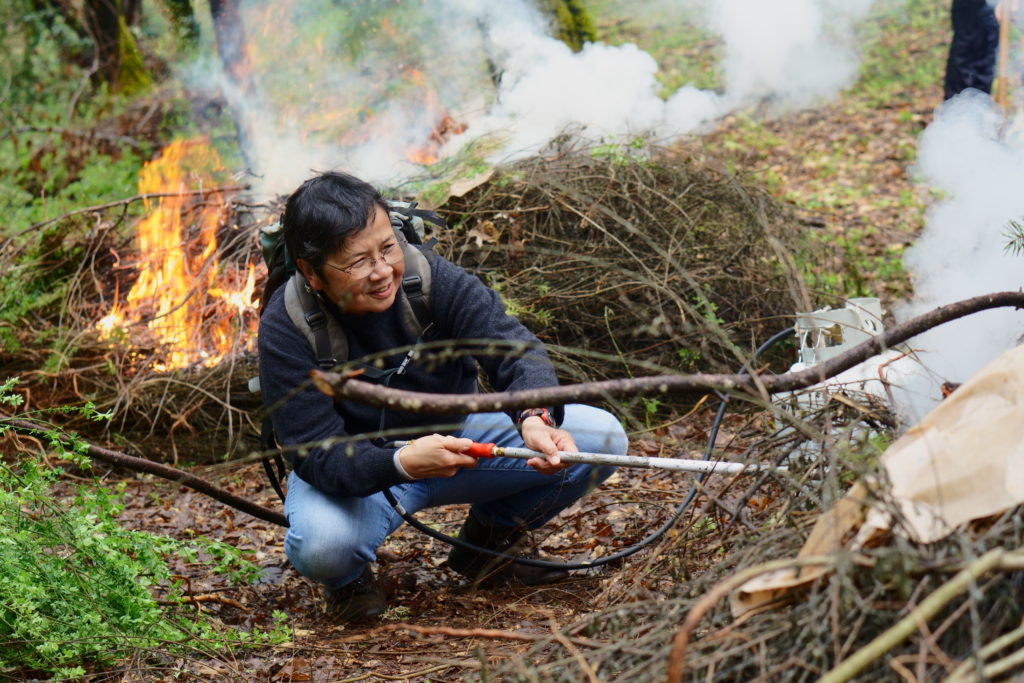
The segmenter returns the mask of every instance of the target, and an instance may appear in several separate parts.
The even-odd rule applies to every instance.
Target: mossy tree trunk
[[[138,21],[141,9],[141,0],[86,0],[83,6],[84,23],[94,45],[98,77],[116,89],[134,92],[149,85],[150,77],[145,69],[138,46],[130,30]]]
[[[130,28],[138,23],[141,13],[141,0],[86,0],[80,4],[67,0],[32,0],[32,6],[37,10],[47,10],[61,14],[69,27],[92,45],[91,53],[74,50],[64,57],[88,69],[93,68],[93,81],[108,83],[114,90],[132,93],[148,87],[151,82],[151,77],[144,64],[141,52]]]
[[[585,43],[597,41],[597,31],[593,18],[580,0],[542,0],[541,7],[553,22],[557,37],[568,45],[574,51],[580,51]]]

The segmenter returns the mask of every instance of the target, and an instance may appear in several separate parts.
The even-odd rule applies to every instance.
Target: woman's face
[[[404,263],[401,246],[398,242],[387,212],[375,205],[373,216],[365,227],[347,240],[344,247],[327,258],[321,274],[315,273],[309,263],[300,259],[297,265],[315,290],[320,290],[346,314],[362,314],[387,310],[394,302],[404,274]]]

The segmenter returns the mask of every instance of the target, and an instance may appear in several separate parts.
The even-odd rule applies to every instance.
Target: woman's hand
[[[543,452],[546,457],[542,458],[538,457],[529,459],[526,463],[540,472],[546,474],[554,474],[570,465],[561,461],[557,453],[558,451],[575,452],[577,447],[571,435],[566,431],[549,426],[538,416],[529,416],[522,422],[520,432],[525,444],[529,449]]]
[[[451,477],[463,468],[474,468],[478,459],[462,453],[473,444],[470,439],[435,434],[418,438],[403,447],[398,457],[407,474],[415,479],[435,477]]]

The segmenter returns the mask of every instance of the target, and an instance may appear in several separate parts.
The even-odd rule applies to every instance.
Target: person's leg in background
[[[947,61],[944,85],[944,99],[949,99],[967,88],[974,88],[990,94],[995,73],[999,36],[999,26],[993,7],[985,0],[953,0],[951,10],[953,33]]]

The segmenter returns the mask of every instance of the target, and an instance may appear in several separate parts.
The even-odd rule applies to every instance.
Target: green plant
[[[812,235],[814,240],[836,254],[841,267],[836,272],[811,261],[802,261],[802,266],[809,287],[824,294],[843,297],[874,296],[880,294],[871,288],[871,283],[884,282],[891,289],[896,288],[900,282],[905,282],[907,278],[902,259],[904,246],[899,244],[887,245],[880,251],[865,249],[865,243],[876,233],[872,227],[851,229],[843,233],[820,233]]]
[[[551,315],[549,311],[533,303],[528,303],[508,295],[506,275],[498,273],[487,273],[488,285],[498,293],[506,308],[508,314],[519,319],[528,327],[535,330],[542,330],[551,324]],[[540,282],[537,286],[539,296],[544,296],[550,291],[550,287]]]
[[[907,98],[907,94],[940,82],[946,51],[931,43],[936,35],[946,37],[946,25],[949,20],[948,6],[929,0],[909,0],[900,3],[891,0],[878,4],[868,21],[863,22],[859,28],[860,43],[866,45],[859,78],[854,90],[857,98],[867,107],[888,106]]]
[[[54,6],[16,0],[0,6],[0,78],[4,83],[4,105],[0,120],[0,201],[8,234],[14,234],[35,223],[88,204],[100,204],[134,193],[137,172],[150,151],[147,142],[113,134],[97,140],[96,122],[117,115],[129,101],[107,93],[104,86],[91,82],[83,59],[92,49],[91,41],[76,27],[69,25],[63,13]]]
[[[1012,219],[1007,222],[1002,236],[1007,240],[1004,246],[1004,251],[1009,254],[1014,256],[1018,256],[1024,253],[1024,219]]]
[[[652,420],[656,418],[663,403],[657,398],[641,398],[644,411],[644,418],[648,428],[652,424]]]
[[[628,166],[634,164],[643,164],[645,158],[649,153],[647,149],[647,144],[643,137],[635,136],[631,138],[595,146],[588,151],[594,159],[606,159],[618,166]]]
[[[701,314],[705,321],[709,325],[713,327],[718,327],[724,325],[725,321],[718,315],[719,308],[716,303],[702,296],[698,296],[694,303],[694,309]]]
[[[259,572],[233,546],[200,537],[187,542],[122,527],[117,520],[123,488],[114,490],[94,483],[82,485],[71,495],[59,496],[56,486],[63,469],[50,467],[38,456],[22,451],[0,461],[0,668],[39,670],[63,679],[85,675],[87,666],[102,667],[157,646],[173,652],[193,651],[198,647],[214,652],[237,645],[278,641],[288,637],[280,623],[269,632],[229,632],[202,615],[180,618],[177,607],[163,607],[150,592],[159,587],[172,601],[181,595],[168,567],[168,559],[175,556],[194,563],[202,558],[212,571],[226,573],[233,581],[251,581]],[[53,456],[85,471],[90,467],[87,443],[50,425],[47,419],[55,413],[76,413],[97,421],[110,418],[90,404],[52,411],[17,414],[19,421],[36,425],[33,436],[46,443]],[[15,390],[17,377],[0,383],[0,404],[16,411],[23,402]],[[0,437],[11,427],[0,422]]]
[[[73,275],[82,258],[82,247],[67,238],[67,228],[52,227],[42,232],[34,246],[26,252],[20,263],[0,272],[0,342],[12,349],[19,349],[20,341],[13,332],[31,312],[46,318],[63,302]],[[36,340],[53,347],[52,338]]]

